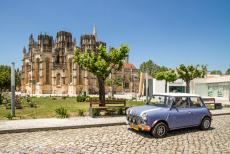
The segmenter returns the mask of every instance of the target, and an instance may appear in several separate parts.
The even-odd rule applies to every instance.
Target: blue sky
[[[158,64],[173,68],[182,63],[187,64],[207,64],[210,70],[219,69],[223,71],[230,67],[230,0],[48,0],[0,0],[0,64],[10,64],[13,60],[19,68],[21,66],[22,52],[23,46],[28,46],[28,38],[31,32],[36,37],[41,32],[55,36],[57,31],[62,30],[71,32],[76,39],[78,46],[80,41],[80,35],[91,33],[94,23],[97,28],[98,38],[103,41],[107,42],[107,45],[117,47],[122,43],[128,44],[130,48],[130,62],[135,64],[138,67],[145,60],[151,59]]]

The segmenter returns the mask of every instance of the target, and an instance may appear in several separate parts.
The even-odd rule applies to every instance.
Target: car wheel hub
[[[210,124],[210,121],[209,120],[205,120],[203,126],[204,124],[204,128],[207,128],[205,129],[209,128]]]
[[[159,126],[157,130],[157,134],[160,136],[163,136],[165,133],[165,127],[163,126]]]

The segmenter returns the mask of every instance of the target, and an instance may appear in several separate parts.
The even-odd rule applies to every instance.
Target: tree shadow
[[[196,127],[188,127],[190,128],[186,128],[174,130],[168,131],[167,135],[163,138],[171,137],[179,135],[187,134],[201,131],[211,131],[215,129],[214,127],[210,127],[210,129],[206,130],[201,130],[200,128]],[[148,132],[137,131],[130,128],[127,129],[132,132],[142,136],[142,137],[149,138],[153,138],[154,140],[154,137]]]

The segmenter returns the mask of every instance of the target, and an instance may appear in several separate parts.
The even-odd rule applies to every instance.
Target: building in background
[[[36,42],[32,34],[30,35],[29,40],[29,44],[28,51],[25,47],[23,50],[23,60],[21,82],[21,92],[29,94],[64,94],[73,95],[78,94],[82,91],[84,91],[88,94],[94,94],[98,93],[98,85],[97,80],[95,76],[89,72],[81,68],[74,63],[74,52],[78,47],[82,52],[89,51],[96,51],[97,47],[102,44],[102,45],[106,46],[106,42],[98,41],[97,36],[95,25],[92,34],[86,35],[82,35],[80,38],[80,46],[77,46],[76,39],[73,39],[72,34],[69,32],[61,31],[57,32],[56,38],[54,40],[53,37],[46,34],[39,34]],[[124,66],[121,71],[113,73],[112,76],[113,78],[117,77],[121,77],[123,82],[122,86],[116,87],[115,93],[133,92],[137,91],[139,82],[136,79],[138,72],[136,68],[133,64],[129,64],[127,59],[124,64]],[[109,91],[109,88],[106,88],[107,92]]]
[[[190,88],[191,93],[199,94],[203,97],[213,97],[217,99],[219,101],[225,102],[229,102],[230,100],[230,76],[228,75],[222,75],[224,76],[216,75],[208,75],[204,78],[202,78],[194,79],[191,83]],[[156,93],[164,93],[165,91],[165,81],[153,79],[150,75],[149,78],[149,83],[150,95]],[[167,90],[169,92],[185,92],[186,86],[185,82],[183,80],[179,79],[172,83],[168,83]],[[146,89],[144,87],[142,94],[145,94],[144,90]]]
[[[216,75],[208,75],[206,78],[196,79],[193,81],[192,86],[193,92],[199,94],[203,96],[214,97],[224,101],[230,101],[230,76],[228,75],[222,75],[224,76]]]

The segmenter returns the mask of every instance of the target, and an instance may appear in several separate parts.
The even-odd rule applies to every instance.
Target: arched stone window
[[[40,59],[38,58],[36,59],[35,72],[35,81],[38,82],[39,82],[39,78],[40,64]]]
[[[46,73],[44,74],[46,75],[45,78],[46,83],[45,81],[46,84],[50,84],[50,62],[49,58],[46,58],[45,61],[45,67],[46,65],[45,70]]]
[[[73,69],[73,61],[71,57],[69,60],[69,83],[72,83],[72,81],[73,75],[72,77]]]
[[[56,77],[56,85],[60,85],[61,77],[60,73],[58,73]]]
[[[59,51],[58,51],[56,56],[55,63],[58,64],[60,63],[60,58]]]
[[[29,70],[30,66],[28,62],[25,64],[25,83],[28,83],[30,78],[29,77]]]

